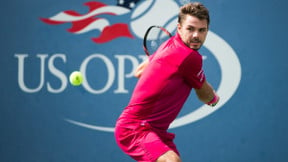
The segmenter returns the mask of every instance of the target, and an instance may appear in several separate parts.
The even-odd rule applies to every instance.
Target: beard
[[[203,43],[202,42],[202,41],[197,38],[194,39],[189,42],[189,46],[188,47],[192,49],[197,51],[201,48]]]

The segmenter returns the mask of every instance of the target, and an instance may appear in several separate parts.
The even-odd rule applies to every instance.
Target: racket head
[[[154,25],[152,26],[151,26],[146,30],[143,41],[143,46],[144,52],[145,52],[147,56],[149,56],[156,52],[160,45],[171,37],[172,37],[171,33],[169,31],[162,27],[160,26]]]

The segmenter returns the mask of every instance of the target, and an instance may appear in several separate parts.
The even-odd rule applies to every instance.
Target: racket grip
[[[213,107],[217,104],[220,98],[215,92],[214,90],[214,96],[212,100],[207,103],[206,104]]]

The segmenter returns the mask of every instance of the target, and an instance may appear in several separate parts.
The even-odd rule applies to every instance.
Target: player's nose
[[[198,38],[199,37],[199,33],[195,31],[195,33],[194,31],[192,35],[193,37],[194,38]]]

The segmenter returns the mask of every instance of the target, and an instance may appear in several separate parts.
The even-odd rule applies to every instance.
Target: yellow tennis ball
[[[81,73],[82,72],[76,71],[75,71],[71,73],[69,77],[69,79],[70,83],[74,86],[78,86],[81,85],[82,81],[83,83],[83,77]]]

